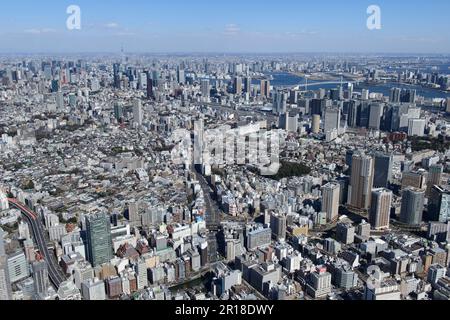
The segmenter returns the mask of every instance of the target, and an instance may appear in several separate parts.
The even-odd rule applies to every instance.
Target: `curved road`
[[[43,255],[44,259],[47,263],[49,279],[56,289],[58,289],[61,283],[66,280],[61,270],[54,257],[48,249],[46,240],[45,239],[45,231],[42,223],[37,214],[15,199],[8,199],[10,205],[16,208],[21,211],[23,215],[26,219],[31,227],[34,239],[40,251],[41,255]]]

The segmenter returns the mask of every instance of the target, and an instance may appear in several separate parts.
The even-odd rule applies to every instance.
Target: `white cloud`
[[[23,31],[25,32],[23,33],[35,34],[39,34],[41,33],[39,29],[28,29]]]
[[[106,28],[118,28],[119,26],[119,24],[115,22],[111,22],[104,25]]]
[[[225,27],[224,34],[229,35],[235,35],[239,33],[241,31],[238,25],[234,24],[227,24]]]
[[[319,33],[316,31],[307,30],[303,29],[303,30],[296,32],[286,32],[286,35],[291,36],[298,36],[311,35],[315,35]]]
[[[122,31],[124,32],[119,32],[115,34],[118,36],[134,36],[137,34],[133,32]]]
[[[406,42],[419,43],[438,43],[440,40],[436,38],[424,37],[413,37],[403,36],[395,39],[398,40]]]
[[[55,29],[47,28],[37,29],[39,28],[31,28],[33,29],[28,29],[24,30],[24,33],[32,34],[36,34],[53,33],[57,31]]]

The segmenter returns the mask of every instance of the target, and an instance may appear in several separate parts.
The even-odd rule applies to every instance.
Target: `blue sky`
[[[407,53],[450,53],[450,1],[446,0],[317,0],[313,1],[295,0],[268,1],[264,0],[209,0],[125,0],[56,0],[16,0],[2,2],[0,10],[0,52],[119,52],[122,44],[127,52],[384,52]],[[66,30],[66,8],[73,3],[81,8],[81,30]],[[367,7],[373,4],[380,5],[382,29],[370,31],[366,28]]]

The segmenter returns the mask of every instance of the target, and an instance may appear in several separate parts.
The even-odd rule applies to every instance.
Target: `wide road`
[[[213,231],[217,231],[220,224],[220,211],[216,202],[212,200],[211,195],[213,191],[209,185],[205,178],[202,174],[195,170],[196,176],[201,186],[204,196],[206,211],[205,217],[206,225],[208,229]]]
[[[61,283],[67,279],[64,276],[62,271],[57,263],[55,258],[50,252],[47,246],[47,243],[45,239],[45,231],[42,223],[37,214],[15,199],[8,199],[10,205],[20,210],[23,215],[31,227],[32,231],[33,237],[39,249],[41,254],[44,258],[47,263],[49,279],[56,289],[58,289]]]

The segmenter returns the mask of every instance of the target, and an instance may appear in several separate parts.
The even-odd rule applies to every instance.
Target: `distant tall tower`
[[[60,88],[60,81],[58,79],[54,79],[53,81],[52,79],[51,85],[52,89],[52,93],[54,93],[59,92]]]
[[[179,84],[185,84],[186,81],[185,74],[184,68],[183,70],[179,65],[177,68],[177,80]]]
[[[348,200],[348,204],[356,209],[365,210],[369,209],[371,202],[371,198],[372,188],[374,176],[374,161],[372,157],[367,155],[361,154],[354,154],[352,158],[351,176],[349,190]]]
[[[274,93],[273,98],[273,112],[277,114],[285,114],[287,111],[287,107],[288,93],[283,91],[278,91]]]
[[[377,230],[381,229],[385,229],[389,228],[390,215],[392,196],[392,191],[384,188],[379,188],[377,189],[373,189],[372,194],[370,211],[369,212],[369,221],[372,228]]]
[[[234,93],[237,95],[241,95],[242,93],[242,78],[240,77],[235,77],[234,80]]]
[[[126,63],[126,59],[127,61],[126,56],[124,50],[123,43],[121,46],[121,59],[122,63]]]
[[[143,120],[143,116],[142,105],[140,100],[136,99],[133,104],[133,119],[134,123],[139,124],[137,125],[142,125]]]
[[[411,187],[409,187],[402,191],[402,200],[400,217],[400,221],[408,225],[417,225],[421,224],[423,215],[424,205],[424,201],[425,193],[423,190]]]
[[[326,212],[327,221],[334,221],[338,216],[339,207],[340,191],[340,185],[337,183],[328,183],[322,187],[322,212]]]
[[[150,99],[154,98],[153,89],[153,81],[152,76],[149,70],[146,72],[147,76],[147,87],[146,89],[147,99],[151,100]]]
[[[32,264],[33,278],[35,287],[35,291],[37,295],[41,298],[44,298],[48,296],[49,281],[47,264],[44,259],[40,261],[35,262]]]
[[[208,79],[204,79],[202,80],[201,81],[201,92],[203,97],[205,98],[209,98],[210,96],[210,83]]]
[[[252,78],[250,77],[246,77],[245,80],[244,85],[244,89],[245,93],[247,93],[251,94],[251,88]]]
[[[429,197],[431,193],[433,186],[437,185],[441,185],[442,176],[443,172],[443,166],[438,164],[436,164],[430,166],[427,179],[427,185],[426,196]]]
[[[260,90],[261,96],[266,97],[264,98],[269,98],[270,96],[270,81],[268,80],[261,80],[260,87],[261,87]]]
[[[400,102],[400,98],[401,90],[400,88],[392,88],[390,91],[390,102],[393,103],[398,103]]]
[[[96,214],[87,218],[86,223],[87,253],[87,257],[89,261],[93,267],[109,262],[112,258],[113,254],[112,246],[112,242],[110,230],[110,224],[109,220],[105,214]]]
[[[121,88],[121,84],[120,69],[120,65],[119,63],[115,63],[114,65],[113,63],[113,72],[114,84],[114,88],[119,89]]]

